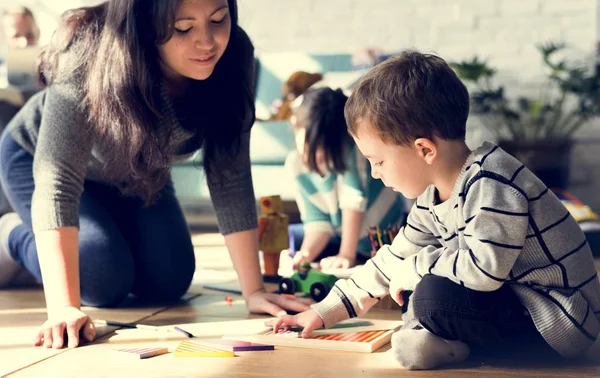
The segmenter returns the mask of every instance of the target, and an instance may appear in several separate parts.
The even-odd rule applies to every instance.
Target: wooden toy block
[[[260,215],[258,220],[259,224],[259,249],[266,253],[275,253],[279,254],[282,250],[289,248],[288,217],[284,214],[277,214],[273,215]]]
[[[234,351],[214,347],[187,340],[180,342],[174,353],[174,357],[235,357]]]
[[[280,196],[267,196],[260,199],[261,213],[258,220],[258,229],[259,249],[263,254],[264,275],[268,277],[278,277],[279,261],[280,253],[289,247],[289,235],[288,230],[289,220],[287,215],[283,213],[283,203]]]
[[[211,339],[207,340],[197,340],[196,343],[207,346],[217,348],[234,352],[251,351],[259,351],[274,350],[274,345],[261,344],[245,341],[236,340],[228,339]]]
[[[260,210],[261,214],[266,214],[283,213],[283,202],[280,195],[275,195],[273,196],[265,196],[260,198]]]
[[[151,347],[147,348],[140,348],[118,349],[114,351],[121,353],[121,355],[128,356],[135,358],[143,359],[152,357],[168,353],[168,348],[160,347]]]

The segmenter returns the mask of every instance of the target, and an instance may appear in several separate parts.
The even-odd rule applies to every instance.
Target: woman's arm
[[[95,332],[90,320],[80,309],[79,247],[78,242],[79,204],[93,140],[88,133],[86,118],[81,108],[82,94],[74,84],[54,84],[46,89],[44,106],[35,150],[33,166],[33,176],[35,183],[35,190],[32,197],[32,224],[43,281],[49,320],[42,325],[36,340],[36,345],[44,343],[46,347],[61,348],[64,344],[64,331],[69,335],[69,346],[78,346],[80,329],[85,326],[84,336],[89,340],[93,339]]]
[[[38,256],[43,278],[45,294],[49,317],[52,317],[54,312],[64,307],[80,307],[80,288],[78,232],[77,228],[73,227],[64,227],[53,230],[40,231],[36,235],[36,244],[38,251],[43,251]]]
[[[264,289],[263,281],[259,262],[258,251],[258,242],[256,229],[243,231],[225,235],[225,242],[235,269],[238,275],[242,290],[242,294],[247,301],[249,296],[256,292]]]
[[[238,275],[242,290],[243,296],[247,304],[249,311],[257,313],[268,313],[275,317],[286,313],[286,309],[297,312],[306,311],[309,307],[309,303],[279,295],[265,292],[258,257],[258,241],[256,229],[250,230],[232,233],[225,236],[225,242],[230,254],[235,269]]]

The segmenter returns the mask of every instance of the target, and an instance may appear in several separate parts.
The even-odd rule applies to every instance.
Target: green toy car
[[[280,293],[285,294],[294,294],[298,292],[309,294],[315,301],[319,302],[325,298],[338,279],[336,276],[320,272],[312,269],[310,263],[304,262],[299,268],[291,277],[281,279],[279,286]]]

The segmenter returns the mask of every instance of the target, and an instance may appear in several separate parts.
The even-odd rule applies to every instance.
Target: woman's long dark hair
[[[311,172],[320,172],[317,161],[317,150],[321,149],[328,166],[332,168],[334,172],[342,173],[346,171],[346,156],[347,148],[351,142],[351,138],[347,131],[344,115],[344,108],[348,97],[339,89],[335,90],[326,87],[310,88],[303,94],[302,104],[295,111],[298,122],[306,128],[305,141],[305,148],[308,159],[307,164]]]
[[[183,0],[142,1],[138,0],[112,0],[93,7],[79,8],[66,13],[50,44],[43,53],[39,69],[41,81],[46,85],[56,82],[80,80],[85,101],[81,105],[89,114],[88,123],[102,145],[104,151],[112,152],[102,157],[105,165],[104,173],[110,181],[118,185],[123,194],[138,196],[150,203],[169,180],[170,162],[168,147],[172,129],[164,126],[165,115],[160,110],[162,73],[160,67],[157,46],[167,42],[173,35],[177,9]],[[251,42],[238,25],[237,0],[228,0],[232,28],[229,44],[211,76],[204,81],[195,81],[188,91],[186,103],[199,110],[193,115],[193,151],[203,147],[203,163],[208,179],[223,179],[222,172],[229,167],[239,150],[241,134],[250,128],[254,119],[253,76],[253,50]]]

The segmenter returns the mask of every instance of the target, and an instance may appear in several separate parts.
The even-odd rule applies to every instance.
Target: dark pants
[[[121,196],[118,190],[113,187],[86,180],[80,204],[79,251],[81,299],[83,305],[99,307],[117,305],[131,293],[147,301],[166,301],[179,299],[187,290],[191,282],[195,268],[195,258],[190,234],[180,206],[175,196],[172,184],[167,185],[160,194],[160,198],[151,207],[145,207],[142,201],[136,198]],[[18,145],[8,133],[4,133],[0,143],[0,178],[11,205],[20,216],[24,224],[12,231],[9,237],[9,245],[12,256],[18,261],[41,282],[42,278],[31,222],[31,201],[35,186],[32,172],[33,156]]]
[[[447,340],[456,340],[461,341],[471,346],[472,351],[480,351],[485,354],[497,352],[508,353],[519,350],[527,350],[529,354],[535,350],[542,355],[546,353],[558,356],[544,340],[536,328],[531,317],[512,290],[506,284],[494,292],[485,292],[477,291],[458,285],[446,278],[428,274],[424,276],[413,292],[410,298],[412,302],[415,317],[422,326],[434,334]]]

